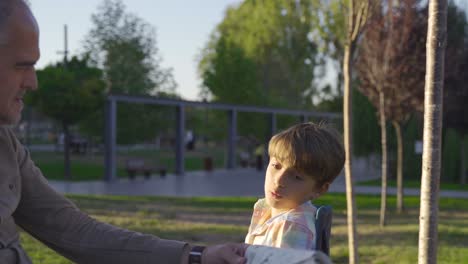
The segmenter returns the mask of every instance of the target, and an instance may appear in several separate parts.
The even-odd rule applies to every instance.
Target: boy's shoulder
[[[315,216],[317,209],[310,201],[308,201],[299,206],[284,213],[282,216],[285,217],[293,219],[300,216],[303,216],[315,218]],[[265,198],[260,198],[254,205],[254,209],[257,210],[263,210],[270,209],[270,207],[267,203]]]
[[[293,209],[288,212],[287,213],[288,218],[294,219],[298,217],[302,217],[311,218],[315,219],[315,217],[317,209],[311,202],[307,202]]]
[[[254,209],[257,210],[268,209],[269,207],[269,205],[267,203],[265,198],[261,198],[259,199],[258,199],[256,203],[254,205]]]

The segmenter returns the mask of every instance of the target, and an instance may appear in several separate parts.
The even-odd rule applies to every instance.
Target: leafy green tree
[[[243,49],[236,44],[228,41],[222,36],[216,44],[215,51],[216,56],[210,61],[211,65],[207,70],[203,72],[203,85],[209,94],[213,94],[211,100],[214,102],[219,102],[235,104],[256,105],[267,105],[267,96],[263,93],[260,83],[257,78],[255,62],[251,59],[247,58]],[[258,115],[239,113],[239,130],[240,134],[248,134],[252,133],[252,124],[256,124],[254,134],[261,136],[265,135],[266,131],[266,122],[259,122]],[[223,118],[219,115],[224,115],[227,113],[214,113],[218,118],[209,120],[215,121]]]
[[[171,93],[175,92],[176,85],[173,79],[171,69],[163,69],[160,64],[162,60],[158,52],[155,30],[152,26],[135,15],[128,13],[125,6],[121,0],[105,0],[96,13],[92,15],[93,28],[89,32],[85,39],[85,53],[90,55],[93,62],[104,71],[110,93],[111,92],[134,94],[154,94],[158,92],[166,92]]]
[[[361,93],[358,89],[353,89],[353,111],[353,116],[360,117],[353,120],[353,141],[356,142],[354,150],[354,154],[358,156],[367,156],[374,153],[378,152],[380,150],[381,146],[380,142],[377,140],[380,135],[378,117],[375,113],[375,109],[367,97]],[[365,136],[360,135],[364,134]]]
[[[67,63],[58,63],[54,65],[50,65],[41,70],[37,71],[39,90],[31,94],[30,101],[33,106],[43,113],[60,122],[62,126],[65,138],[65,178],[70,179],[70,170],[69,149],[70,137],[69,128],[97,110],[103,105],[105,83],[102,78],[102,71],[96,68],[89,66],[87,58],[81,59],[74,57]]]
[[[340,98],[342,101],[343,89],[343,63],[346,38],[347,8],[348,0],[314,0],[310,1],[312,16],[312,24],[310,36],[317,45],[321,55],[321,60],[328,61],[333,65],[336,73],[336,87],[326,87],[324,92],[334,94],[336,98]]]
[[[305,96],[312,88],[317,49],[315,44],[308,37],[311,25],[311,21],[308,1],[300,1],[296,2],[283,0],[267,1],[259,1],[247,0],[237,6],[228,8],[224,19],[218,26],[213,33],[210,40],[200,56],[199,68],[205,90],[215,98],[219,100],[240,103],[253,103],[260,105],[291,107],[305,107],[311,99]],[[217,74],[230,75],[222,86],[204,78]],[[235,85],[238,78],[242,78],[242,83],[246,88]],[[247,66],[249,72],[245,77],[241,77],[247,70],[241,68]],[[225,67],[231,70],[219,70]],[[224,80],[220,76],[217,80]],[[226,84],[229,80],[233,84]],[[232,89],[226,87],[237,87]]]
[[[254,61],[246,57],[242,48],[234,43],[230,43],[222,36],[216,44],[215,52],[216,56],[212,59],[210,67],[203,73],[203,86],[208,88],[213,96],[212,100],[225,103],[252,104],[260,103],[265,106],[266,102],[259,102],[262,98],[258,98],[261,93],[260,84],[256,77],[256,66]]]
[[[93,28],[89,32],[85,39],[85,54],[89,55],[94,65],[103,70],[108,93],[115,93],[135,95],[151,95],[163,97],[176,97],[176,84],[173,78],[172,70],[161,67],[161,58],[157,47],[156,36],[154,27],[127,11],[125,6],[121,0],[104,0],[96,13],[92,15]],[[122,143],[134,143],[154,138],[158,131],[156,125],[162,123],[167,109],[162,107],[153,107],[142,105],[120,104],[117,108],[118,127],[117,132],[117,142]],[[103,132],[96,131],[96,123],[104,124],[103,110],[96,114],[95,120],[87,120],[85,127],[89,130],[94,130],[93,134],[98,135]],[[157,113],[159,108],[163,113]]]
[[[148,105],[125,103],[119,103],[117,107],[117,144],[133,144],[145,142],[154,142],[157,136],[164,134],[170,131],[174,132],[175,124],[175,108],[166,106],[154,105]]]
[[[205,99],[225,103],[309,109],[313,106],[311,98],[315,90],[314,83],[315,72],[317,61],[317,47],[308,37],[311,27],[311,15],[308,1],[290,1],[286,0],[258,1],[248,0],[228,9],[222,22],[217,26],[199,57],[199,74],[202,78],[201,95]],[[239,134],[262,142],[270,136],[268,116],[263,114],[239,113],[238,118],[238,126]],[[214,114],[220,115],[225,113]]]

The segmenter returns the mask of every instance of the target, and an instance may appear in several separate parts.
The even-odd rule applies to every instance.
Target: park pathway
[[[243,197],[247,196],[254,197],[263,197],[264,171],[258,171],[252,168],[241,168],[243,169],[225,170],[226,169],[215,170],[211,172],[202,171],[188,172],[182,176],[170,174],[164,177],[154,176],[149,179],[138,177],[133,180],[122,178],[110,183],[99,181],[75,182],[49,181],[53,188],[62,193],[77,194],[118,195],[132,195],[167,196],[189,197],[206,196],[219,197],[226,196]],[[359,186],[359,182],[377,178],[374,176],[364,176],[355,173],[355,194],[380,194],[381,188],[377,186]],[[342,173],[330,187],[329,192],[334,193],[345,193],[345,180]],[[440,191],[440,197],[461,198],[468,198],[468,192],[464,191]],[[405,195],[415,196],[419,196],[419,189],[413,188],[404,188]],[[388,187],[388,194],[392,195],[396,194],[396,188]],[[373,174],[378,178],[379,174]]]

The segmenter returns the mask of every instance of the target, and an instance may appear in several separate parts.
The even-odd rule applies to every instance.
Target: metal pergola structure
[[[337,118],[341,118],[341,114],[325,112],[306,111],[263,107],[204,102],[190,101],[161,98],[149,96],[136,96],[112,94],[107,97],[106,102],[105,135],[105,172],[104,181],[111,181],[115,179],[116,175],[116,151],[117,103],[122,102],[144,104],[163,105],[175,107],[176,115],[175,125],[176,129],[175,164],[175,171],[176,175],[184,175],[184,160],[185,152],[184,143],[185,121],[185,107],[196,107],[226,111],[228,115],[228,125],[227,160],[226,165],[227,169],[231,169],[235,168],[235,140],[237,136],[237,112],[252,112],[269,114],[270,122],[270,134],[274,135],[276,128],[276,115],[279,114],[298,116],[301,122],[305,122],[311,117],[317,117],[329,120]]]

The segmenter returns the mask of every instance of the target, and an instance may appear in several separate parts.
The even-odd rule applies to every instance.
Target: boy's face
[[[278,211],[284,211],[295,208],[305,202],[317,196],[318,192],[317,193],[315,183],[311,176],[301,174],[294,169],[289,167],[285,164],[280,163],[280,161],[273,157],[271,157],[266,173],[265,184],[265,198],[267,203],[272,207]]]

